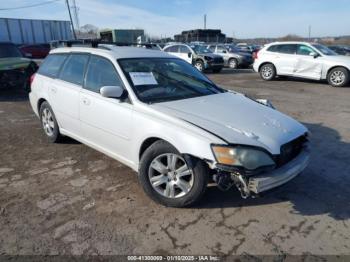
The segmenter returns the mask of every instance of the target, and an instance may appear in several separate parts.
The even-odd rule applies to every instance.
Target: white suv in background
[[[191,205],[200,199],[206,189],[208,182],[216,182],[219,187],[226,190],[235,185],[244,197],[270,189],[285,183],[296,176],[307,166],[309,159],[307,144],[307,130],[303,125],[272,108],[250,99],[241,94],[227,91],[218,87],[204,75],[187,62],[163,52],[148,50],[141,48],[103,46],[103,49],[80,47],[54,49],[43,62],[33,80],[30,95],[31,106],[41,121],[42,127],[50,142],[58,142],[62,135],[71,137],[125,164],[137,172],[140,183],[147,194],[156,201],[164,205],[180,207]]]
[[[267,45],[257,53],[254,63],[254,71],[259,72],[263,80],[271,80],[278,76],[290,76],[318,80],[327,80],[329,84],[335,87],[341,87],[345,86],[349,83],[350,71],[350,57],[338,55],[338,54],[326,47],[320,44],[303,42],[276,42]]]

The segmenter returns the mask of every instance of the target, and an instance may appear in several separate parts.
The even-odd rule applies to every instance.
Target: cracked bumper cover
[[[297,157],[285,165],[279,168],[267,173],[257,176],[252,177],[249,179],[248,186],[249,190],[257,194],[279,186],[286,183],[301,173],[307,166],[309,162],[310,156],[308,149],[304,149]]]

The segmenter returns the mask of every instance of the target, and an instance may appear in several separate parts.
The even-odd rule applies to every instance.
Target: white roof
[[[49,53],[62,53],[79,52],[95,54],[106,55],[113,57],[114,59],[131,58],[142,58],[146,57],[159,58],[174,58],[165,52],[138,47],[111,46],[107,46],[110,50],[100,48],[84,47],[63,47],[54,49]]]
[[[275,42],[272,42],[267,45],[278,44],[307,44],[305,45],[311,44],[315,44],[313,43],[301,41],[279,41]]]

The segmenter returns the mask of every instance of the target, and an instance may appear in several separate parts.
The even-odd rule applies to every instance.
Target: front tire
[[[333,69],[328,73],[327,80],[330,85],[334,87],[342,87],[346,86],[349,82],[349,72],[346,68],[340,67],[338,67]]]
[[[40,109],[40,118],[43,130],[47,137],[49,141],[49,142],[54,143],[59,142],[62,136],[61,135],[59,131],[59,127],[55,116],[51,107],[48,102],[47,103],[46,101],[41,104]]]
[[[269,63],[265,64],[260,68],[260,75],[262,79],[266,81],[270,81],[274,79],[276,76],[276,70],[273,64]]]
[[[204,65],[203,61],[199,60],[196,61],[194,66],[201,72],[205,71],[204,70]]]
[[[165,141],[159,140],[150,146],[144,153],[141,158],[139,172],[139,180],[144,190],[148,196],[156,202],[168,207],[184,207],[192,205],[199,201],[203,195],[207,187],[209,174],[207,167],[202,161],[194,158],[190,158],[190,161],[185,159],[174,147]]]

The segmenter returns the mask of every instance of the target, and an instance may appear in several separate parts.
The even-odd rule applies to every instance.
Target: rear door
[[[277,44],[279,45],[274,45],[268,48],[267,51],[270,52],[271,57],[270,58],[274,65],[275,65],[277,72],[277,74],[282,75],[293,75],[294,71],[294,67],[297,60],[296,53],[297,45],[295,44]]]
[[[130,154],[130,142],[132,135],[131,129],[133,113],[133,106],[128,100],[124,101],[112,98],[101,97],[100,88],[104,86],[123,86],[122,82],[112,62],[101,56],[91,55],[87,68],[84,86],[80,93],[80,100],[79,104],[80,110],[80,119],[82,131],[82,135],[88,142],[102,151],[123,161],[128,162]]]
[[[314,49],[309,46],[301,44],[297,46],[297,48],[296,61],[294,71],[294,76],[299,77],[314,79],[318,80],[321,79],[323,65],[322,60],[320,57],[314,57],[313,54],[318,54],[318,52]]]
[[[74,135],[80,136],[79,106],[79,98],[80,90],[82,87],[86,65],[89,58],[89,54],[76,53],[77,54],[72,53],[66,60],[61,70],[57,79],[50,84],[49,91],[50,101],[51,103],[57,118],[59,119],[60,127]]]

